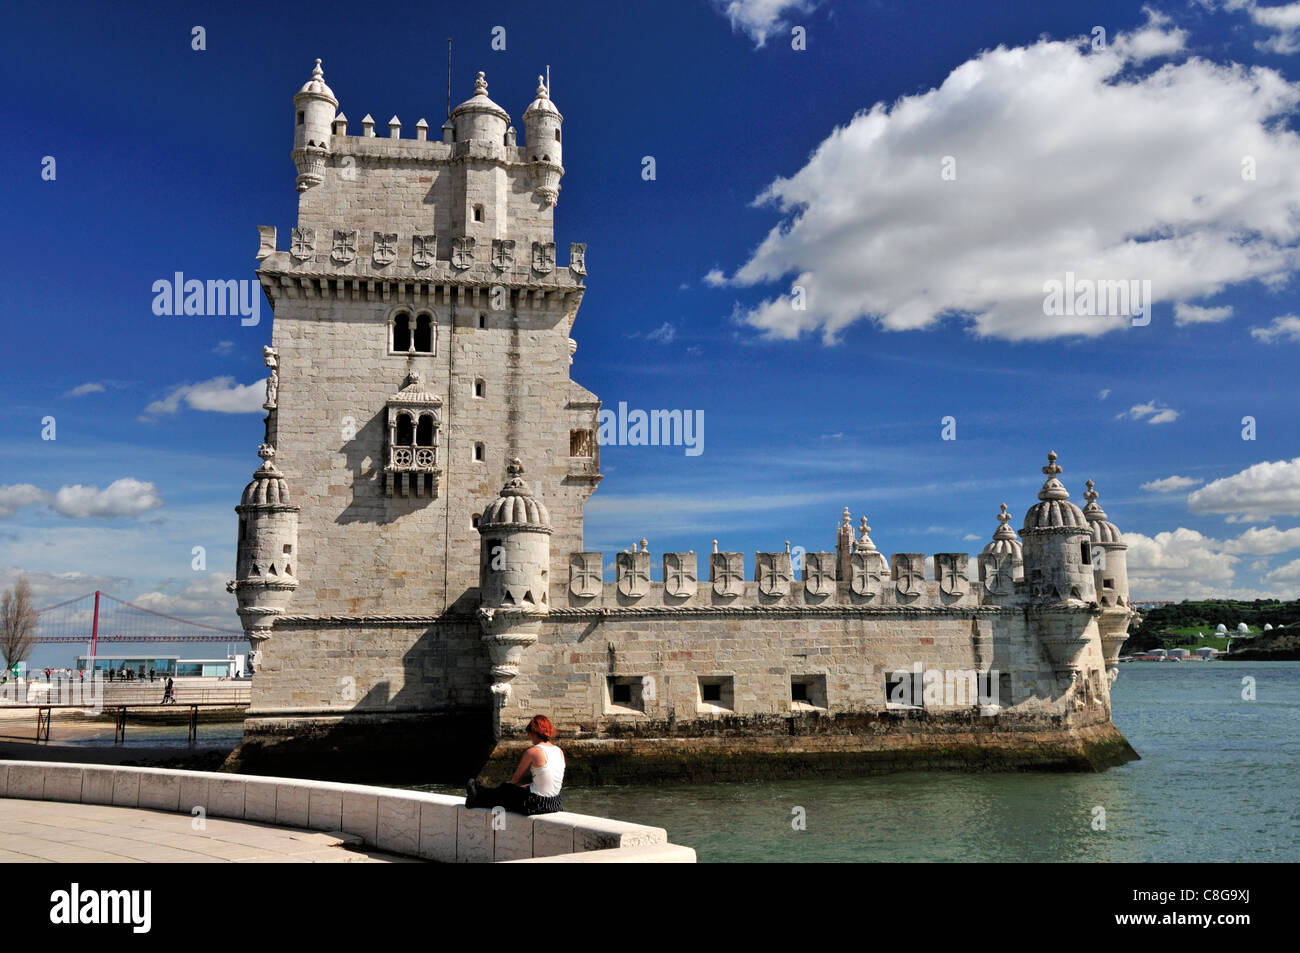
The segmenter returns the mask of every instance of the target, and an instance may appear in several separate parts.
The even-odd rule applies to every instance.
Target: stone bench
[[[474,863],[529,860],[600,862],[696,862],[693,849],[668,844],[665,829],[567,812],[527,817],[498,809],[466,808],[462,797],[345,783],[165,769],[8,760],[0,760],[0,796],[20,799],[62,801],[161,810],[325,831],[339,831],[359,837],[365,847],[445,863]]]

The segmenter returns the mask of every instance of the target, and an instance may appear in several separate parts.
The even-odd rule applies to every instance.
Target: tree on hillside
[[[32,604],[30,588],[25,577],[19,577],[13,588],[5,592],[0,600],[0,654],[3,654],[6,671],[18,662],[25,660],[34,647],[37,621],[37,614]]]

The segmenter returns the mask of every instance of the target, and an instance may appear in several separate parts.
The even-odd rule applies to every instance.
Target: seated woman
[[[532,744],[524,753],[510,782],[493,788],[486,788],[475,778],[467,783],[466,807],[500,807],[525,815],[535,815],[562,811],[561,790],[565,766],[563,751],[551,742],[555,734],[554,726],[545,715],[536,715],[527,723],[526,732]],[[531,776],[530,782],[522,782],[526,774]]]

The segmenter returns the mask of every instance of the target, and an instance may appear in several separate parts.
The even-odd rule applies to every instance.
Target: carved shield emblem
[[[299,261],[305,261],[313,258],[315,254],[316,232],[315,228],[293,228],[291,235],[290,253],[292,258]]]
[[[553,242],[548,243],[534,242],[532,246],[532,269],[539,274],[547,274],[553,270],[555,261],[555,246]]]
[[[338,263],[349,263],[356,259],[357,230],[334,230],[331,258]]]
[[[833,595],[836,587],[835,554],[827,552],[818,552],[804,554],[804,564],[803,577],[807,594],[812,596],[823,597]]]
[[[999,553],[985,555],[985,578],[984,582],[987,593],[996,595],[1003,595],[1010,594],[1014,588],[1014,555],[1010,553]]]
[[[515,260],[515,248],[516,242],[512,240],[493,240],[491,262],[494,268],[504,271],[513,267]]]
[[[433,264],[436,257],[437,240],[435,235],[413,235],[412,240],[412,264],[418,268],[426,268]]]
[[[884,558],[878,551],[852,553],[850,561],[850,587],[853,594],[862,597],[874,597],[883,590],[883,581],[888,573],[888,568]]]
[[[600,594],[602,583],[601,553],[573,553],[570,557],[569,565],[570,575],[570,594],[577,598],[591,598]]]
[[[944,553],[935,555],[936,569],[941,591],[944,595],[956,597],[964,596],[969,590],[968,563],[968,555],[963,553]]]
[[[471,266],[474,260],[475,239],[464,237],[452,239],[451,264],[458,269],[465,269]]]
[[[675,598],[691,598],[697,593],[697,557],[694,551],[682,553],[666,553],[663,557],[664,584],[666,594]]]
[[[585,257],[586,243],[571,243],[569,265],[570,271],[576,276],[582,276],[586,275]]]
[[[396,258],[397,233],[390,233],[374,232],[373,255],[373,261],[376,266],[383,266],[392,263]]]
[[[897,593],[902,596],[917,596],[924,592],[925,577],[924,568],[924,554],[904,554],[893,555],[893,574]]]
[[[758,552],[756,556],[756,579],[760,593],[767,596],[783,596],[789,593],[792,574],[790,554],[786,552],[772,553]]]
[[[647,594],[650,587],[649,552],[621,552],[616,555],[617,587],[620,594],[629,598],[640,598]]]
[[[743,553],[710,553],[710,566],[714,592],[720,596],[732,597],[742,595],[744,587]]]

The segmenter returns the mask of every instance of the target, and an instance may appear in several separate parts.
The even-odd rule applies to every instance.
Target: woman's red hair
[[[555,735],[555,728],[551,721],[544,715],[535,715],[528,724],[526,730],[531,732],[537,735],[546,741],[550,741]]]

